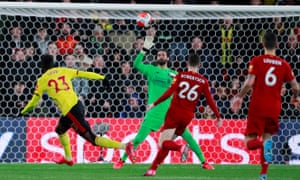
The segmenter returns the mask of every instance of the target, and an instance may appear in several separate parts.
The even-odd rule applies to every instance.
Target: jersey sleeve
[[[76,77],[80,78],[84,78],[97,80],[101,80],[105,79],[105,76],[104,75],[96,74],[98,73],[84,71],[76,70],[77,71],[76,73]]]
[[[145,56],[144,53],[139,53],[135,59],[133,63],[133,67],[137,69],[138,71],[147,76],[151,71],[152,67],[152,65],[149,65],[145,64],[142,62]]]
[[[252,59],[251,59],[248,69],[248,73],[251,74],[256,75],[257,71],[258,66],[257,68],[255,61],[256,62],[255,58],[254,58]]]
[[[205,86],[203,90],[203,92],[208,104],[209,105],[216,116],[217,118],[221,118],[219,111],[213,98],[212,97],[211,93],[209,89],[211,88],[209,88],[209,84],[206,80]]]

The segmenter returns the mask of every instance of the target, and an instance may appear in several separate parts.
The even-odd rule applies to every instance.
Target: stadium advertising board
[[[189,128],[195,139],[199,142],[207,160],[212,163],[223,164],[259,164],[259,151],[253,151],[250,154],[244,147],[244,137],[243,132],[246,124],[246,120],[224,120],[222,128],[217,128],[215,124],[216,120],[193,120]],[[54,131],[58,118],[29,118],[27,121],[27,147],[26,158],[27,162],[35,162],[48,163],[55,157],[63,154],[63,150]],[[126,142],[134,138],[139,127],[141,119],[87,119],[92,127],[97,123],[105,122],[110,124],[110,130],[104,135],[113,139]],[[72,131],[69,131],[72,147],[72,151],[75,162],[82,163],[94,162],[98,160],[100,156],[100,148],[93,146]],[[153,131],[142,144],[137,148],[137,162],[142,163],[149,163],[153,161],[158,150],[157,144],[159,133]],[[282,148],[286,142],[293,144],[294,152],[298,152],[299,146],[296,142],[300,142],[300,131],[292,135],[284,133],[274,137],[274,145]],[[118,160],[123,150],[103,149],[103,159],[109,162],[114,162]],[[173,152],[166,158],[165,163],[180,163],[180,157],[177,152]],[[281,151],[277,149],[272,152],[275,153],[274,163],[285,163],[280,161]],[[191,151],[187,163],[200,163]],[[298,122],[283,122],[286,129],[291,124],[299,126]],[[179,143],[185,143],[179,138],[175,140]],[[282,142],[282,137],[287,138]],[[292,162],[292,159],[287,160]]]
[[[25,145],[26,135],[25,133],[26,123],[25,119],[21,117],[17,118],[5,117],[0,117],[0,162],[4,162],[8,163],[13,162],[25,162],[25,157],[26,147]]]

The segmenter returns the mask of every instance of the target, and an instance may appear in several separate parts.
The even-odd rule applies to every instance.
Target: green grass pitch
[[[150,180],[208,180],[257,180],[260,167],[259,165],[215,165],[215,170],[212,171],[204,170],[198,165],[184,164],[176,164],[172,165],[168,164],[164,164],[160,166],[155,177],[143,177],[142,175],[150,165],[148,164],[127,164],[121,169],[116,170],[112,169],[112,164],[75,164],[72,168],[66,165],[44,164],[14,164],[2,163],[0,166],[0,179],[3,180]],[[268,180],[300,180],[300,166],[292,165],[270,165],[269,171]]]

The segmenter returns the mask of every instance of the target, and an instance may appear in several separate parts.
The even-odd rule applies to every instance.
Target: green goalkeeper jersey
[[[177,72],[169,68],[162,69],[160,67],[149,64],[145,64],[142,62],[145,56],[143,53],[139,53],[135,59],[134,62],[133,66],[147,78],[148,90],[148,105],[156,100],[168,89],[172,82],[173,78],[177,73]],[[171,98],[169,98],[162,103],[156,106],[146,113],[142,126],[146,126],[155,131],[157,131],[163,123],[164,121],[165,116],[170,104],[171,100]]]

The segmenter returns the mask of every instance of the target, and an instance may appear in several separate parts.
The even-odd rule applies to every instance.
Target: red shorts
[[[189,124],[194,116],[194,113],[191,114],[190,112],[185,112],[177,108],[173,108],[175,109],[169,109],[169,111],[167,113],[165,120],[165,122],[161,130],[168,129],[176,129],[175,132],[176,135],[181,136],[186,128]]]
[[[245,135],[257,134],[256,135],[260,136],[265,133],[275,134],[277,133],[279,129],[279,125],[278,118],[266,117],[254,116],[249,114],[248,116],[247,125],[245,133]]]

